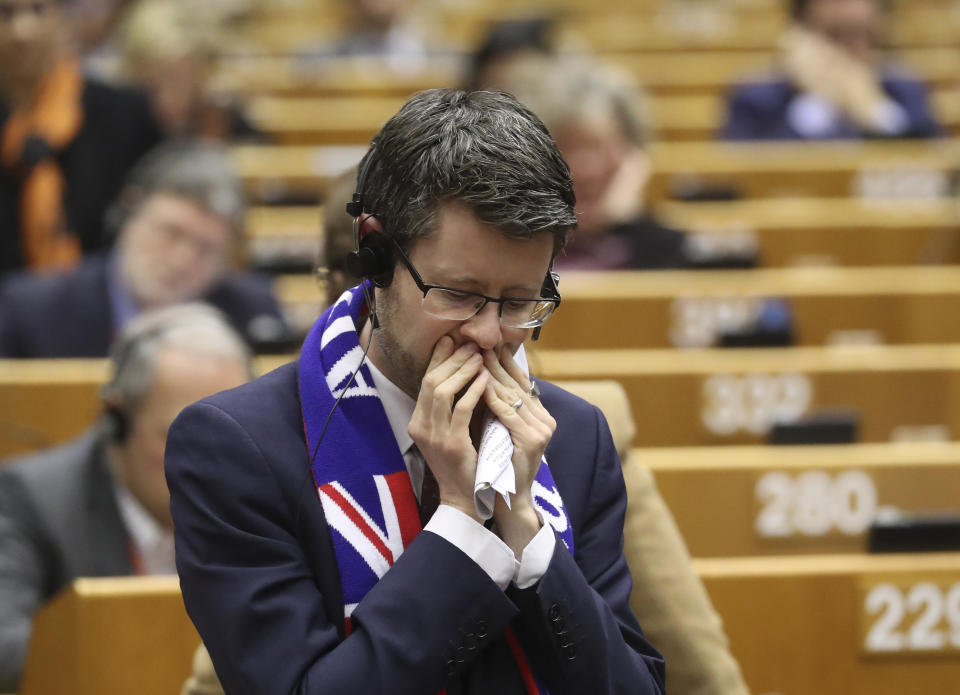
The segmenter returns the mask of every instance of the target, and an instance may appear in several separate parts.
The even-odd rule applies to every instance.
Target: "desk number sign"
[[[860,635],[862,651],[869,656],[894,655],[951,654],[960,656],[960,567],[956,573],[932,573],[926,577],[918,575],[907,580],[895,575],[888,578],[874,577],[861,583],[860,600]]]

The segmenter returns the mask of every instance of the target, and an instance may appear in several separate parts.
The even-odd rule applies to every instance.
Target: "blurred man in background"
[[[73,46],[68,25],[64,20],[61,0],[0,0],[0,209],[0,274],[16,268],[51,269],[74,267],[83,253],[99,249],[108,244],[102,233],[104,212],[119,192],[127,172],[137,160],[161,139],[144,96],[136,91],[111,87],[84,77]]]
[[[740,85],[731,93],[723,138],[734,140],[859,138],[863,137],[931,137],[939,134],[939,128],[930,111],[926,87],[900,67],[890,62],[879,53],[885,13],[880,0],[792,0],[792,14],[795,24],[782,38],[779,65],[772,76]]]
[[[184,142],[168,144],[150,155],[135,171],[114,210],[119,233],[114,252],[89,258],[75,270],[65,274],[11,277],[0,291],[0,356],[21,358],[105,356],[113,336],[140,311],[196,300],[206,301],[224,312],[236,329],[254,346],[268,346],[288,339],[288,331],[267,278],[230,271],[231,259],[245,219],[243,194],[226,151],[216,145]]]
[[[172,530],[163,466],[166,431],[181,409],[200,398],[244,383],[253,375],[247,346],[215,309],[192,303],[143,314],[130,322],[111,351],[112,377],[102,390],[104,414],[101,422],[72,443],[0,465],[0,691],[16,690],[29,639],[34,611],[77,577],[175,573]]]

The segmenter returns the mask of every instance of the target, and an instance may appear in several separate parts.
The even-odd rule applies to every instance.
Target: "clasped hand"
[[[509,430],[514,447],[512,462],[515,470],[517,491],[509,509],[498,496],[494,511],[495,528],[503,540],[518,554],[540,528],[540,520],[533,507],[531,487],[545,449],[556,427],[555,421],[536,397],[530,395],[531,383],[506,346],[498,351],[482,350],[474,343],[466,343],[455,349],[452,338],[445,336],[437,342],[422,382],[415,409],[408,430],[438,482],[441,503],[452,506],[480,522],[473,499],[478,456],[477,445],[483,404]],[[513,406],[520,400],[519,409]]]

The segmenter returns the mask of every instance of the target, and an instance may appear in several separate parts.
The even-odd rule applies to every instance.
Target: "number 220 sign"
[[[895,581],[885,581],[877,576],[862,585],[860,610],[861,644],[863,652],[870,655],[913,655],[947,653],[960,654],[960,572],[949,575],[918,576],[909,582],[898,576]]]

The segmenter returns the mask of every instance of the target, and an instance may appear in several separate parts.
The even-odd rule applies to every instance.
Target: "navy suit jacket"
[[[799,93],[791,82],[781,77],[768,78],[738,85],[728,98],[726,123],[722,132],[722,138],[728,140],[786,140],[807,139],[792,124],[788,115],[790,104]],[[902,108],[907,118],[906,129],[895,137],[920,138],[937,137],[940,133],[940,129],[929,108],[927,89],[923,83],[898,70],[887,69],[880,84],[889,98]],[[843,122],[825,138],[860,138],[865,136],[855,124]]]
[[[85,260],[74,270],[56,274],[16,274],[7,278],[0,289],[0,357],[18,358],[106,357],[114,336],[115,324],[108,291],[108,261],[106,256],[95,256]],[[247,274],[233,274],[224,279],[202,299],[223,312],[239,333],[255,346],[264,337],[280,341],[289,339],[289,333],[267,278]],[[266,321],[266,331],[259,332]]]
[[[542,401],[559,425],[546,454],[572,524],[576,553],[573,558],[559,539],[547,572],[533,588],[501,590],[482,569],[451,543],[432,533],[422,531],[352,613],[352,633],[344,639],[343,600],[332,542],[317,494],[306,449],[294,362],[242,387],[213,396],[185,409],[171,427],[166,448],[166,471],[175,526],[177,564],[186,608],[207,646],[226,692],[233,695],[271,693],[377,693],[434,695],[446,686],[448,693],[526,693],[503,631],[509,624],[550,693],[662,693],[664,677],[663,660],[643,636],[628,604],[632,580],[622,552],[626,495],[619,463],[607,426],[599,409],[541,380]]]

